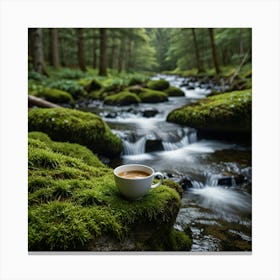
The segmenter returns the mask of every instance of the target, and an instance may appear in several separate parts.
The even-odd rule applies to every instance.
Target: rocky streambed
[[[122,164],[131,163],[139,163],[151,166],[155,169],[164,173],[166,177],[180,184],[185,190],[183,196],[183,203],[174,226],[177,230],[188,232],[193,240],[192,251],[251,251],[251,160],[250,127],[239,142],[239,137],[231,137],[237,133],[238,121],[235,122],[235,126],[229,126],[226,132],[219,135],[218,139],[215,138],[215,126],[212,134],[205,134],[191,126],[190,117],[188,117],[188,122],[184,123],[184,119],[180,118],[179,124],[172,123],[167,121],[171,112],[185,105],[197,103],[213,91],[221,90],[217,84],[201,82],[176,76],[159,75],[154,77],[155,80],[163,78],[169,82],[171,86],[179,87],[183,91],[185,96],[169,97],[169,101],[155,104],[144,103],[120,107],[104,105],[103,101],[94,101],[81,109],[99,114],[108,124],[114,133],[122,139],[123,147],[123,152],[120,158],[114,160],[109,163],[112,167]],[[213,102],[213,110],[221,108],[220,113],[225,112],[224,101],[217,101]],[[249,97],[243,93],[230,96],[232,100],[237,97],[239,104]],[[207,119],[207,108],[202,108],[202,112]],[[219,102],[224,103],[219,107]],[[245,137],[249,141],[243,141]]]

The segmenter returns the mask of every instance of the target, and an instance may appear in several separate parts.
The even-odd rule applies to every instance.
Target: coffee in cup
[[[155,188],[161,185],[163,180],[163,174],[159,172],[155,172],[151,167],[143,165],[137,164],[129,164],[123,165],[118,167],[114,169],[114,174],[115,182],[118,188],[122,195],[129,199],[136,200],[141,198],[148,192],[150,188]],[[155,176],[159,176],[161,180],[157,183],[152,185],[153,180]]]

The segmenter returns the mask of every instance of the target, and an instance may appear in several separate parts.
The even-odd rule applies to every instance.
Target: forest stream
[[[190,79],[172,75],[159,75],[153,76],[153,79],[165,78],[172,85],[181,88],[186,95],[182,97],[170,97],[168,102],[156,104],[142,104],[119,107],[105,105],[100,101],[93,101],[88,104],[80,105],[79,109],[99,114],[109,125],[113,131],[123,140],[123,153],[120,159],[116,159],[107,164],[113,167],[122,164],[137,163],[152,166],[155,170],[163,173],[166,177],[178,182],[185,188],[181,206],[174,228],[190,232],[193,239],[192,252],[220,251],[251,251],[251,147],[242,143],[199,138],[195,129],[166,122],[167,115],[172,110],[205,97],[213,90],[219,90],[218,86],[210,82],[203,84]]]

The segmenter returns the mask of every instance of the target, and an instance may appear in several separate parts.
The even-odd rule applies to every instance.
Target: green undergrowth
[[[217,95],[209,97],[175,110],[170,113],[167,118],[168,121],[200,129],[223,131],[232,130],[230,131],[251,132],[251,127],[252,97],[251,90],[236,91]]]
[[[72,143],[63,148],[64,143],[58,143],[53,141],[45,134],[38,132],[29,133],[28,164],[28,246],[30,251],[58,250],[87,250],[90,243],[105,235],[109,236],[118,242],[124,241],[131,233],[138,224],[144,225],[148,224],[169,229],[173,224],[180,207],[180,197],[168,181],[158,188],[151,189],[143,199],[138,201],[129,201],[121,196],[114,182],[113,170],[104,166],[98,159],[94,157],[94,162],[87,157],[90,152],[86,149],[76,152]],[[187,246],[179,244],[186,244],[186,237],[179,238],[173,235],[164,249],[177,250]],[[137,247],[140,251],[147,248],[144,244],[141,248]],[[155,250],[156,246],[148,247]],[[81,156],[84,152],[86,156]]]
[[[53,140],[65,142],[70,142],[80,144],[85,146],[94,152],[99,154],[108,156],[110,157],[115,156],[120,154],[122,150],[122,141],[114,134],[113,134],[107,124],[98,116],[92,113],[88,113],[66,108],[59,108],[45,109],[35,108],[28,111],[28,123],[29,131],[39,131],[47,133],[51,138]]]

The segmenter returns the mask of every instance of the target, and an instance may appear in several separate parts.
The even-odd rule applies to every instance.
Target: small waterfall
[[[150,133],[143,136],[143,134],[138,136],[134,135],[134,139],[138,139],[135,141],[130,137],[129,137],[124,133],[117,133],[122,139],[123,143],[124,155],[134,155],[141,154],[145,153],[147,149],[149,150],[150,145],[154,144],[158,145],[153,151],[157,152],[158,151],[173,151],[187,146],[197,141],[197,135],[196,131],[187,129],[183,130],[179,128],[176,132],[172,131],[165,132],[157,131],[158,132],[153,131]]]
[[[186,136],[184,136],[181,140],[181,141],[173,143],[169,142],[162,142],[165,152],[166,151],[177,150],[175,149],[181,148],[188,145],[189,143],[189,138],[187,134]]]
[[[123,144],[124,152],[125,155],[134,155],[141,154],[145,153],[145,146],[146,138],[147,137],[143,136],[135,142],[130,142],[126,140],[123,140]]]
[[[193,143],[197,142],[197,132],[196,131],[192,131],[189,135],[189,142],[190,144]]]
[[[208,186],[213,187],[218,186],[218,181],[220,177],[219,175],[215,175],[211,174],[211,175],[206,177],[206,181],[205,185]]]
[[[215,187],[220,186],[229,187],[233,187],[233,188],[237,186],[236,181],[234,176],[226,176],[219,174],[210,174],[212,175],[207,175],[206,180],[206,181],[205,185],[209,187]]]

